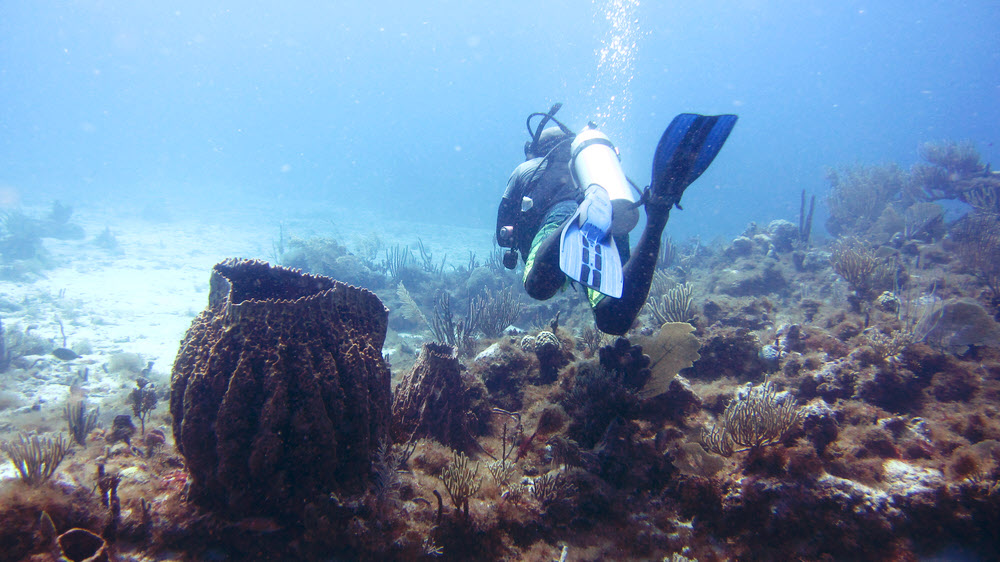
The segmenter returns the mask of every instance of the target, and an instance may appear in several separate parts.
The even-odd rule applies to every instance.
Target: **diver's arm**
[[[517,216],[520,211],[521,189],[518,172],[516,169],[510,177],[498,208],[495,236],[498,243],[502,241],[501,231],[504,227],[511,226],[515,226],[517,221]]]

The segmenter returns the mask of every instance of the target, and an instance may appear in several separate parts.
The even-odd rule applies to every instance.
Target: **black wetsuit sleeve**
[[[520,197],[516,196],[516,192],[512,189],[513,185],[509,183],[508,188],[500,202],[498,209],[495,235],[498,243],[502,246],[509,246],[509,243],[503,244],[502,242],[501,230],[506,227],[514,227],[516,230],[519,217]]]
[[[541,176],[544,170],[539,170],[536,174],[536,170],[542,163],[542,159],[533,159],[520,164],[510,175],[506,189],[499,205],[495,235],[499,242],[501,229],[506,226],[514,226],[516,231],[520,231],[526,225],[522,225],[521,208],[522,198],[531,192],[529,184],[534,178]]]

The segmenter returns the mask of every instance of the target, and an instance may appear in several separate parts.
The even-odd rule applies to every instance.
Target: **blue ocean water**
[[[620,145],[627,173],[640,183],[648,182],[653,147],[674,113],[739,113],[740,123],[711,169],[691,188],[667,230],[672,237],[736,235],[752,220],[797,219],[800,192],[825,195],[824,167],[851,163],[916,162],[919,143],[949,139],[973,139],[986,161],[998,161],[997,131],[1000,115],[1000,5],[995,2],[743,1],[658,2],[638,0],[465,2],[154,2],[7,0],[0,8],[0,204],[108,201],[139,206],[151,202],[203,210],[261,204],[279,216],[322,203],[376,211],[384,216],[454,226],[491,228],[509,171],[522,160],[526,115],[563,101],[562,119],[576,129],[593,119]]]

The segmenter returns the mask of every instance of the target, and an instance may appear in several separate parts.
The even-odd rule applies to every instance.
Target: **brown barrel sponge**
[[[175,440],[190,473],[190,498],[205,507],[240,514],[297,514],[309,503],[334,493],[341,497],[360,493],[367,480],[372,454],[387,435],[391,406],[390,374],[381,352],[387,329],[388,311],[375,294],[329,278],[310,275],[258,261],[229,259],[213,267],[208,307],[195,320],[183,340],[173,368],[170,405]]]
[[[469,405],[461,374],[461,368],[455,348],[446,344],[434,343],[425,343],[411,371],[405,375],[397,387],[393,398],[391,431],[395,442],[402,443],[418,438],[431,437],[448,446],[459,449],[466,449],[471,438],[467,420]]]

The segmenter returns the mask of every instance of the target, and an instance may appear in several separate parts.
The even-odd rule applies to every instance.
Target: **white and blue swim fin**
[[[614,239],[609,233],[611,227],[612,209],[610,199],[605,189],[594,184],[587,188],[585,199],[563,230],[560,241],[560,268],[567,275],[578,282],[611,297],[620,298],[623,290],[622,264]]]

